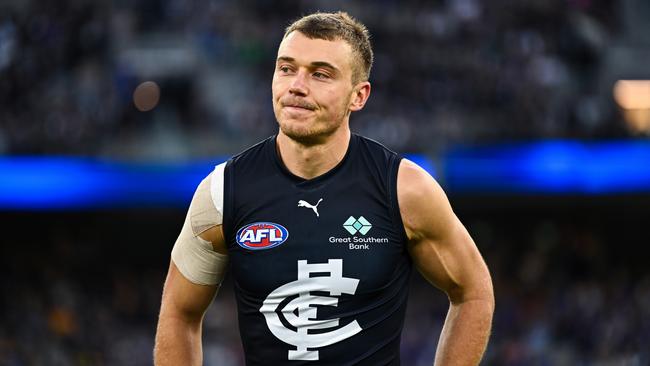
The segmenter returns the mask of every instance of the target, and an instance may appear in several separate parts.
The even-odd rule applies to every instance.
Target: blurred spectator
[[[364,111],[352,118],[353,128],[400,151],[434,152],[453,142],[478,142],[498,139],[622,137],[626,134],[611,105],[599,99],[599,88],[600,62],[621,30],[620,5],[607,0],[500,1],[455,0],[426,2],[416,1],[301,2],[217,1],[210,2],[177,0],[124,2],[66,0],[54,5],[36,2],[10,2],[0,5],[0,150],[6,154],[68,154],[101,155],[125,158],[156,158],[177,159],[232,153],[276,130],[270,99],[270,82],[276,49],[284,28],[292,18],[311,11],[345,9],[365,22],[372,32],[377,61],[372,72],[373,95]],[[161,85],[162,100],[152,112],[139,112],[133,107],[132,94],[137,85],[149,79]]]

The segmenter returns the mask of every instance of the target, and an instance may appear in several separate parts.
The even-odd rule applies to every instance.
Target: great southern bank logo
[[[360,250],[358,249],[368,250],[372,249],[374,244],[388,244],[389,240],[388,237],[382,237],[366,236],[373,226],[367,219],[360,215],[358,219],[351,215],[343,224],[343,227],[351,236],[340,237],[334,236],[329,237],[328,241],[333,244],[342,244],[347,245],[348,249],[353,250]],[[360,234],[362,236],[357,236],[356,234]]]
[[[352,215],[344,222],[343,227],[352,235],[356,234],[357,232],[365,236],[372,227],[372,224],[361,215],[357,220]]]
[[[256,222],[243,227],[237,232],[236,239],[237,243],[243,248],[253,250],[259,250],[270,249],[278,246],[286,241],[289,235],[287,229],[281,225],[269,222]]]

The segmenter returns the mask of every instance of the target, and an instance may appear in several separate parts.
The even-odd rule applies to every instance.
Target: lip
[[[307,108],[298,106],[290,105],[286,105],[282,107],[291,111],[298,111],[298,112],[302,111],[306,111],[310,112],[314,110]]]

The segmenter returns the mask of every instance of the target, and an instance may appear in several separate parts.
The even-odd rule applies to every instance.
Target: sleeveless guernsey
[[[230,258],[230,267],[238,308],[239,324],[247,365],[400,365],[400,338],[407,301],[411,264],[406,248],[406,237],[398,208],[396,188],[397,172],[401,157],[374,141],[352,133],[347,153],[336,167],[317,178],[306,180],[289,173],[277,154],[275,136],[268,138],[224,163],[223,227]]]

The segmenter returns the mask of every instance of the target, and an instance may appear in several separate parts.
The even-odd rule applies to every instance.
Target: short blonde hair
[[[312,39],[321,39],[332,41],[342,39],[351,46],[356,58],[353,63],[353,69],[352,82],[368,81],[373,61],[373,53],[370,41],[370,35],[365,25],[355,19],[347,13],[339,11],[335,13],[326,13],[318,12],[303,17],[295,21],[287,27],[283,38],[286,38],[292,31],[297,31]]]

